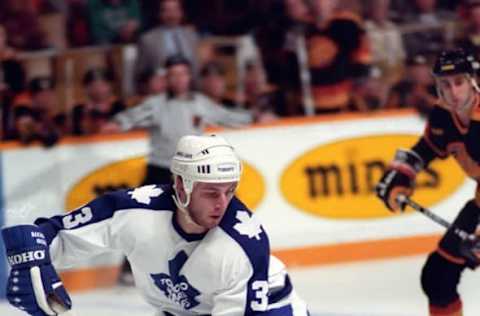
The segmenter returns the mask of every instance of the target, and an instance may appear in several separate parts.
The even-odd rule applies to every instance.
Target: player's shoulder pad
[[[256,263],[267,260],[270,254],[270,246],[268,237],[265,230],[262,226],[258,219],[238,198],[234,197],[230,203],[224,216],[219,226],[242,248],[252,263]]]
[[[83,207],[87,206],[96,212],[112,213],[123,210],[132,209],[168,210],[174,210],[174,204],[169,193],[170,189],[164,186],[150,185],[144,186],[128,189],[109,192],[100,196],[83,206]]]

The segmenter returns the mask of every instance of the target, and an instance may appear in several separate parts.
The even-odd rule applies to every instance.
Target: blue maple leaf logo
[[[200,304],[195,298],[201,293],[192,286],[191,286],[185,276],[179,274],[188,257],[184,251],[180,251],[175,257],[175,258],[169,261],[169,271],[170,275],[163,273],[155,274],[151,274],[151,277],[158,288],[164,293],[167,298],[187,310],[188,310]]]

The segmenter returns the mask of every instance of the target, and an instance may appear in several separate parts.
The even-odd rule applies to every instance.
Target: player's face
[[[191,194],[191,200],[189,206],[190,216],[195,223],[207,229],[211,229],[218,225],[223,217],[228,206],[235,193],[238,182],[216,183],[207,183],[197,182],[194,187],[193,191]]]
[[[456,75],[452,75],[444,76],[437,78],[437,84],[440,91],[444,100],[447,104],[453,110],[458,110],[468,104],[473,97],[474,91],[471,83],[465,74],[458,74]]]

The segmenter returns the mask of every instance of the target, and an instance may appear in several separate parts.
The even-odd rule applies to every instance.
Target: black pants
[[[147,164],[147,167],[146,176],[142,184],[142,185],[159,184],[169,184],[173,183],[172,179],[172,175],[169,169],[167,168],[156,166],[151,164]]]
[[[466,204],[455,219],[452,226],[457,227],[469,233],[474,233],[476,229],[479,224],[480,216],[480,208],[476,204],[473,199]],[[460,237],[454,233],[453,229],[449,229],[442,238],[439,244],[439,248],[445,251],[450,255],[457,257],[462,257],[462,254],[460,252],[460,245],[462,241]]]
[[[430,254],[423,268],[421,279],[422,287],[425,293],[429,297],[430,308],[452,308],[452,306],[461,306],[460,296],[457,290],[463,271],[468,267],[472,268],[476,268],[476,264],[464,258],[460,251],[462,239],[454,233],[452,228],[445,233],[440,242],[438,250]],[[476,229],[479,223],[480,209],[473,200],[467,203],[457,216],[452,226],[457,227],[469,233],[473,233]]]

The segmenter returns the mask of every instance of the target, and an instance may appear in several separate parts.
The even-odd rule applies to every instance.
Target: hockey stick
[[[56,314],[54,315],[65,316],[77,316],[77,315],[73,309],[70,309],[68,310],[57,302],[58,301],[49,298],[48,301],[48,303],[49,305]]]
[[[48,303],[54,310],[59,316],[77,316],[76,312],[72,309],[67,310],[55,300],[54,299],[48,298]]]
[[[399,195],[397,198],[397,202],[400,204],[405,204],[411,207],[416,211],[421,213],[435,222],[439,224],[447,229],[452,229],[454,233],[458,236],[463,240],[467,240],[474,241],[476,240],[476,236],[474,234],[470,234],[463,230],[455,226],[443,218],[434,213],[428,209],[420,205],[408,197],[404,195]]]

